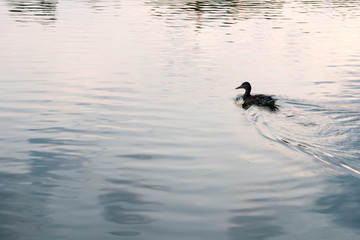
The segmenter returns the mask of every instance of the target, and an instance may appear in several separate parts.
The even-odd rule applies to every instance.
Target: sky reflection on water
[[[355,239],[359,235],[358,192],[359,171],[360,49],[360,1],[262,1],[258,0],[160,1],[156,0],[136,1],[2,1],[0,5],[0,64],[1,68],[0,135],[0,199],[0,239],[207,239]],[[255,93],[275,94],[279,101],[280,111],[271,114],[254,106],[246,110],[235,106],[233,100],[239,92],[233,89],[244,81],[251,81]]]

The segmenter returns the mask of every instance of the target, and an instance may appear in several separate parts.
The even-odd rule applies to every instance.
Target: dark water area
[[[105,0],[101,1],[41,0],[0,0],[0,240],[35,239],[217,239],[285,239],[360,239],[360,26],[360,1],[307,1],[217,0],[201,1],[179,0]],[[244,109],[241,97],[244,89],[234,89],[246,80],[252,84],[253,92],[272,95],[277,98],[278,110],[273,111],[253,105]]]

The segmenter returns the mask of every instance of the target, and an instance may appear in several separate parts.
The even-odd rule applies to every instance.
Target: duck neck
[[[245,93],[243,97],[245,98],[250,96],[251,88],[246,88],[245,91]]]

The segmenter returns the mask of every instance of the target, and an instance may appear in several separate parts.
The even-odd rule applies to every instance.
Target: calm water
[[[153,240],[170,239],[238,240],[259,239],[360,239],[360,0],[306,1],[216,0],[202,1],[180,0],[110,0],[97,1],[73,0],[43,1],[0,0],[0,240],[37,239],[135,239]],[[244,81],[252,82],[254,92],[273,94],[279,99],[280,110],[274,113],[255,107],[245,110],[233,99],[244,92],[234,89]]]

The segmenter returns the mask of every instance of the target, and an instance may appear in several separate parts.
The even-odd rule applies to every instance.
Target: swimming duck
[[[245,89],[245,93],[242,97],[244,101],[243,108],[248,109],[252,104],[260,106],[267,107],[271,110],[274,111],[278,110],[278,108],[275,103],[277,99],[274,99],[272,96],[260,94],[255,95],[251,95],[251,86],[249,82],[243,82],[240,86],[235,89],[239,89],[241,88]],[[239,98],[235,99],[239,101]]]

